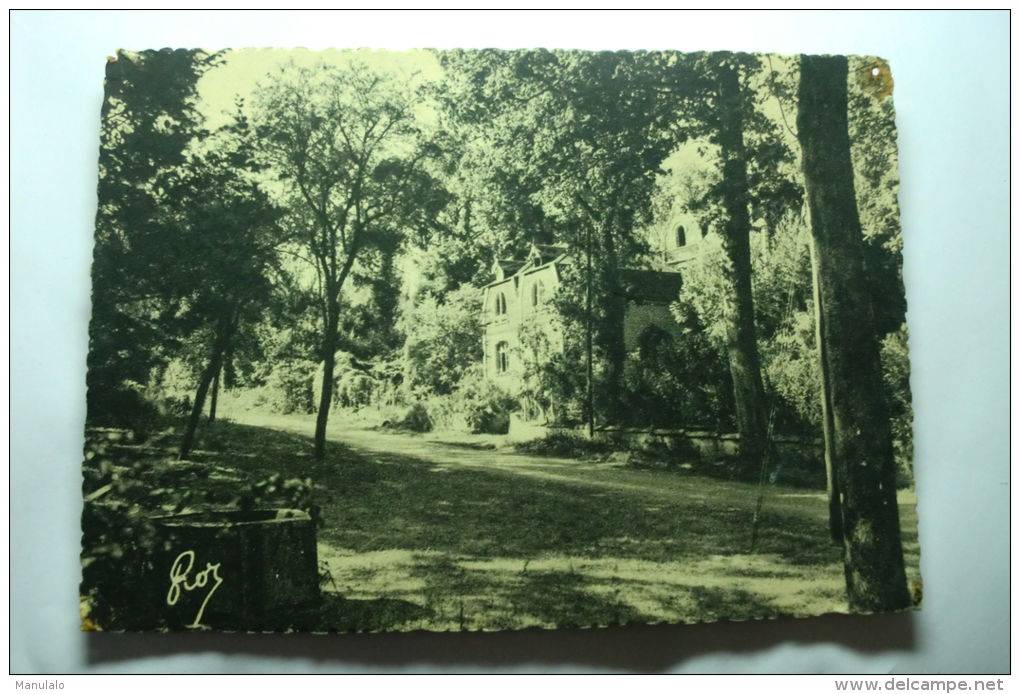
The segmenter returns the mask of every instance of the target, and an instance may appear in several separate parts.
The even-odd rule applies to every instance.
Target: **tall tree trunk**
[[[200,421],[204,407],[206,397],[213,379],[218,375],[226,349],[232,334],[232,320],[221,321],[217,329],[217,334],[214,340],[212,350],[209,361],[201,374],[193,405],[179,451],[179,459],[184,460],[190,455],[198,425]]]
[[[594,213],[591,207],[579,196],[578,201],[588,217],[588,222],[585,226],[586,294],[585,335],[586,339],[586,417],[589,438],[593,436],[596,411],[609,423],[619,423],[624,405],[621,399],[625,354],[623,322],[625,306],[621,306],[620,291],[619,257],[610,222]],[[603,376],[596,385],[594,375],[594,353],[596,345],[599,349],[601,362],[605,367]],[[598,252],[598,263],[592,257]]]
[[[321,461],[325,459],[326,437],[326,430],[333,397],[335,364],[335,354],[339,343],[340,299],[343,286],[353,267],[357,254],[358,240],[362,235],[362,229],[359,227],[354,230],[350,244],[346,249],[346,258],[338,273],[327,275],[325,285],[326,294],[325,329],[322,346],[323,368],[323,379],[317,413],[314,441],[314,459]],[[336,270],[335,263],[324,262],[324,265]]]
[[[323,341],[323,378],[317,412],[314,440],[314,451],[315,459],[320,461],[325,459],[326,437],[326,431],[329,413],[331,407],[334,387],[335,356],[338,339],[339,319],[339,304],[335,301],[330,302]]]
[[[594,437],[594,391],[593,356],[593,333],[594,329],[593,320],[593,259],[591,224],[587,227],[586,252],[586,323],[585,327],[586,343],[586,384],[585,413],[588,437],[590,439]]]
[[[847,123],[847,61],[845,57],[802,56],[797,124],[818,274],[818,289],[827,386],[832,415],[834,465],[841,495],[845,573],[850,610],[862,612],[886,611],[905,608],[912,604],[906,584],[896,492],[895,466],[889,418],[884,397],[878,338],[863,259],[863,242],[856,202]]]
[[[627,301],[622,297],[618,253],[609,223],[603,225],[602,233],[605,261],[600,273],[601,296],[602,302],[601,312],[604,317],[598,333],[599,343],[605,357],[605,375],[601,390],[604,404],[606,421],[611,424],[620,424],[624,413],[623,392],[623,377],[626,355],[624,340],[624,321]]]
[[[214,423],[216,419],[217,409],[220,378],[222,370],[222,363],[213,378],[212,391],[210,401],[209,423]]]
[[[828,370],[825,344],[823,340],[824,331],[821,306],[818,262],[813,243],[810,249],[812,272],[814,312],[815,324],[815,336],[820,367],[820,395],[823,435],[830,536],[834,543],[841,546],[843,542],[842,514],[838,476],[835,467],[834,438],[834,423],[832,418],[831,389],[828,380]]]
[[[727,356],[732,378],[737,425],[740,436],[740,455],[747,462],[759,462],[765,452],[767,424],[764,393],[756,337],[751,279],[750,235],[751,227],[747,173],[747,155],[743,139],[743,97],[736,68],[728,64],[718,66],[719,105],[717,111],[719,120],[718,137],[723,163],[722,178],[723,200],[726,217],[722,235],[723,245],[728,260],[724,273],[730,296],[730,305],[726,317]]]

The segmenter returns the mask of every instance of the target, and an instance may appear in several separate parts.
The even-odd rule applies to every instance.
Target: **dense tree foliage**
[[[514,183],[509,196],[521,210],[540,210],[530,239],[564,243],[578,262],[563,291],[571,296],[562,302],[568,335],[591,341],[583,350],[570,350],[587,360],[588,398],[586,416],[617,421],[622,413],[621,389],[625,356],[622,333],[619,272],[629,258],[642,254],[645,246],[636,229],[647,221],[658,167],[684,135],[675,128],[675,113],[665,109],[654,86],[656,61],[650,54],[622,52],[539,51],[492,51],[443,53],[442,60],[451,77],[448,108],[459,122],[473,128],[486,143],[499,171],[495,186],[506,198],[505,183]]]
[[[329,67],[305,68],[292,65],[282,68],[256,95],[256,121],[263,148],[274,174],[286,187],[285,202],[291,213],[293,233],[312,261],[322,329],[319,356],[324,365],[316,428],[316,456],[321,459],[325,450],[325,431],[333,399],[335,354],[339,345],[342,293],[358,259],[373,250],[385,257],[393,254],[405,231],[425,233],[432,214],[446,202],[433,191],[430,178],[419,165],[427,151],[418,141],[411,94],[397,84],[357,63],[344,70]]]
[[[239,106],[235,120],[210,137],[203,152],[192,156],[175,199],[182,208],[182,223],[194,261],[190,280],[194,289],[184,313],[204,335],[205,357],[180,454],[183,459],[188,455],[209,387],[216,389],[224,361],[240,327],[257,322],[271,298],[279,264],[276,248],[280,241],[279,214],[258,179],[263,167],[258,164],[248,123]]]
[[[481,361],[481,296],[475,287],[464,286],[439,297],[430,293],[416,297],[414,305],[406,308],[401,327],[406,336],[405,347],[405,365],[407,369],[404,382],[411,388],[419,388],[431,393],[445,395],[453,392],[469,370]]]
[[[489,281],[493,258],[520,257],[531,243],[560,243],[570,254],[554,304],[559,341],[525,335],[523,408],[565,421],[641,422],[634,414],[654,409],[661,424],[738,428],[752,442],[768,415],[786,432],[814,432],[820,423],[809,257],[792,120],[799,72],[789,59],[719,53],[531,51],[437,52],[444,76],[419,88],[353,61],[340,67],[286,65],[264,78],[250,105],[240,104],[228,126],[210,137],[196,107],[196,82],[218,57],[186,52],[128,55],[112,65],[104,131],[96,258],[96,315],[89,384],[164,383],[197,415],[206,392],[220,384],[261,389],[259,400],[283,411],[317,411],[320,444],[330,409],[365,400],[356,391],[390,402],[456,395],[480,353],[481,311],[475,290]],[[895,171],[890,170],[894,129],[889,103],[851,88],[851,150],[872,296],[901,298]],[[695,261],[684,266],[673,337],[625,355],[621,330],[620,269],[650,263],[649,244],[677,210],[692,214],[706,240]],[[909,416],[902,302],[875,302],[897,432],[901,459],[909,456]],[[851,80],[865,79],[863,64],[851,66]],[[230,318],[247,305],[246,328]],[[163,374],[172,355],[187,363]],[[115,399],[102,397],[94,416]]]
[[[182,208],[174,203],[172,191],[181,185],[189,144],[202,133],[201,117],[196,108],[196,84],[203,73],[218,62],[216,56],[194,51],[169,51],[138,53],[119,52],[116,60],[108,62],[100,141],[98,200],[93,268],[93,301],[89,362],[89,418],[94,421],[110,421],[142,407],[136,390],[147,383],[151,370],[164,364],[173,353],[183,329],[179,325],[180,306],[192,292],[190,269],[196,259],[179,232]]]

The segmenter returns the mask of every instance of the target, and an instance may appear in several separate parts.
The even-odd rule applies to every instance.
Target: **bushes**
[[[283,414],[299,413],[306,414],[314,411],[314,396],[312,388],[313,375],[316,368],[315,363],[307,360],[293,360],[278,362],[271,371],[264,389],[264,403],[271,411]]]
[[[370,405],[374,398],[377,388],[376,380],[364,372],[351,370],[342,374],[337,383],[334,392],[334,406],[356,409]]]
[[[510,414],[519,408],[518,399],[482,376],[480,368],[474,367],[469,370],[456,391],[448,395],[438,395],[417,391],[413,397],[413,403],[403,415],[393,420],[398,428],[421,433],[441,429],[478,434],[507,434],[509,429]]]
[[[500,394],[472,404],[465,415],[466,423],[471,433],[479,434],[483,433],[490,434],[507,434],[509,430],[511,408]]]
[[[583,435],[573,432],[552,432],[541,438],[517,444],[516,449],[521,452],[536,455],[555,457],[578,458],[608,455],[618,448],[608,442],[596,439],[590,439]]]
[[[125,382],[115,388],[103,389],[93,386],[89,388],[87,396],[88,426],[119,427],[131,430],[137,438],[144,439],[160,425],[161,418],[159,409],[144,395],[136,384]]]
[[[760,346],[762,361],[763,376],[774,392],[777,430],[786,433],[817,436],[821,432],[820,375],[817,349],[814,334],[814,320],[812,312],[806,311],[791,311],[786,327]]]
[[[484,378],[478,365],[468,371],[453,397],[455,409],[461,414],[469,433],[508,434],[510,414],[519,408],[518,399],[512,396],[494,382]]]
[[[403,418],[399,424],[401,428],[420,433],[425,433],[433,430],[433,422],[425,406],[421,403],[415,403]]]
[[[404,315],[402,328],[407,334],[405,357],[406,374],[409,385],[436,395],[446,395],[455,391],[467,372],[482,358],[481,349],[482,327],[480,322],[481,308],[481,292],[473,286],[465,285],[440,297],[427,292],[417,297],[411,311]]]
[[[221,402],[225,401],[229,403],[229,409],[284,414],[312,414],[315,410],[315,394],[312,388],[312,382],[315,366],[314,362],[302,360],[289,360],[276,363],[264,378],[264,382],[247,383],[229,390],[221,390],[220,394]]]
[[[518,400],[494,383],[483,377],[480,366],[476,365],[467,371],[458,388],[451,394],[438,395],[418,389],[412,397],[413,403],[408,411],[396,421],[396,426],[410,431],[427,432],[436,429],[463,431],[474,434],[508,434],[510,414],[519,408]]]
[[[909,486],[913,479],[913,414],[909,378],[909,361],[907,351],[907,327],[904,323],[899,330],[884,337],[881,347],[881,356],[889,410],[894,450],[898,474],[898,485]]]

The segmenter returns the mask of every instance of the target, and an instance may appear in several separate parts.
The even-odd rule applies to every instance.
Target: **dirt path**
[[[436,435],[420,435],[345,427],[340,423],[332,423],[327,431],[327,438],[366,454],[398,454],[428,462],[441,468],[465,468],[496,474],[511,475],[645,495],[650,498],[675,499],[679,495],[692,501],[704,501],[725,494],[733,507],[741,507],[756,500],[758,487],[746,483],[687,477],[671,472],[629,468],[623,463],[587,461],[518,454],[511,447],[486,448],[492,437],[464,437]],[[824,519],[826,510],[824,493],[794,488],[771,487],[766,490],[766,501],[783,512]],[[239,423],[312,436],[314,432],[313,418],[244,413],[233,416]],[[470,443],[474,438],[483,439],[478,445]]]

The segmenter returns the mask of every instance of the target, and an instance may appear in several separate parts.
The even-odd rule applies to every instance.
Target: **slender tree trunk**
[[[190,455],[198,425],[204,409],[205,400],[211,384],[220,371],[222,360],[231,336],[232,330],[231,321],[221,322],[217,331],[209,361],[201,374],[193,405],[179,451],[179,459],[184,460]]]
[[[222,370],[222,363],[214,376],[212,386],[212,392],[210,398],[210,402],[209,423],[214,423],[216,419],[220,378]]]
[[[331,301],[326,322],[322,356],[323,360],[323,378],[317,412],[314,440],[314,451],[315,459],[320,461],[325,458],[326,438],[326,431],[329,413],[331,407],[334,387],[335,356],[338,339],[339,319],[339,304],[335,301]]]
[[[623,391],[623,376],[626,354],[624,339],[624,322],[626,306],[626,300],[622,297],[618,254],[611,228],[605,223],[602,230],[605,261],[600,273],[601,297],[602,303],[601,312],[604,317],[599,329],[598,340],[605,357],[605,377],[601,388],[605,419],[612,424],[620,424],[623,414],[624,404],[621,396]]]
[[[586,249],[586,417],[588,437],[594,438],[594,391],[593,358],[593,280],[592,276],[593,268],[592,253],[593,255],[591,225],[588,226]]]
[[[829,525],[830,535],[834,543],[841,546],[843,542],[842,513],[840,502],[839,482],[835,466],[834,439],[834,424],[832,419],[831,390],[828,380],[828,370],[825,346],[823,339],[824,332],[821,308],[819,273],[818,263],[813,243],[810,244],[812,271],[815,326],[815,334],[820,367],[820,395],[827,491],[829,514]]]
[[[765,452],[767,424],[764,393],[756,337],[751,279],[750,235],[751,227],[747,173],[747,155],[743,139],[743,101],[737,69],[729,65],[721,65],[718,69],[719,98],[718,115],[719,121],[718,138],[723,161],[722,182],[726,220],[722,235],[724,249],[728,260],[724,272],[730,295],[730,304],[726,319],[727,356],[732,378],[737,425],[740,436],[740,455],[749,463],[758,463]]]
[[[325,323],[322,347],[323,369],[323,377],[317,414],[314,441],[314,451],[315,459],[321,461],[325,459],[326,437],[326,430],[333,397],[335,364],[335,356],[339,340],[340,308],[341,291],[348,276],[352,269],[357,255],[358,241],[363,232],[359,226],[353,232],[353,239],[345,250],[346,258],[338,273],[328,275],[325,282],[326,300]],[[335,263],[323,262],[335,272],[336,268]]]
[[[856,202],[847,123],[847,62],[845,57],[802,56],[798,112],[798,131],[818,274],[822,338],[833,427],[833,454],[841,498],[844,542],[844,564],[850,610],[868,612],[902,609],[912,604],[906,584],[896,492],[895,468],[889,419],[884,397],[878,338],[863,259],[863,242]]]

